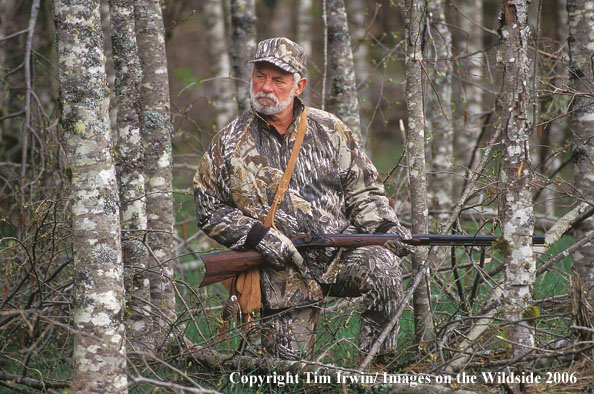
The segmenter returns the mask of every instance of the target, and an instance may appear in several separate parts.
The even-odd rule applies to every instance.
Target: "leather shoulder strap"
[[[298,131],[288,164],[282,177],[275,195],[273,202],[265,220],[264,225],[266,227],[272,227],[276,228],[274,224],[274,217],[281,203],[288,188],[292,174],[294,170],[302,143],[307,129],[307,121],[306,108],[304,108],[300,118],[300,121]]]

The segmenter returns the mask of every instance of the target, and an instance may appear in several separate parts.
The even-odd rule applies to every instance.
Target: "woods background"
[[[199,255],[220,249],[195,227],[191,179],[204,149],[216,131],[249,106],[247,63],[260,39],[284,35],[302,44],[310,55],[305,103],[335,113],[348,123],[378,168],[400,219],[415,233],[501,234],[492,248],[419,248],[405,263],[405,297],[397,317],[400,321],[399,353],[385,366],[388,373],[452,377],[454,384],[430,387],[435,392],[592,392],[593,298],[594,93],[594,4],[585,0],[484,1],[258,0],[161,1],[0,0],[0,392],[255,392],[259,389],[231,382],[230,372],[267,375],[305,372],[359,376],[374,369],[370,358],[358,359],[358,300],[327,300],[321,317],[314,361],[287,362],[269,359],[238,326],[219,336],[217,319],[227,298],[221,285],[198,289],[204,269]],[[427,392],[428,386],[333,384],[262,385],[261,392],[371,391],[376,392]],[[477,374],[483,371],[534,374],[550,378],[534,384],[510,382],[455,384],[458,373]],[[547,247],[531,248],[531,234],[545,234]]]

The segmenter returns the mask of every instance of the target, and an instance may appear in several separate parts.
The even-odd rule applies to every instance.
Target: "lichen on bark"
[[[504,257],[505,265],[505,283],[504,287],[505,317],[510,322],[509,331],[514,357],[520,357],[530,352],[534,344],[533,332],[523,316],[523,312],[532,305],[532,291],[535,278],[536,266],[532,245],[532,235],[535,223],[530,185],[530,164],[528,107],[530,95],[526,81],[530,79],[530,61],[527,55],[529,30],[527,19],[527,3],[523,0],[505,0],[500,18],[500,48],[497,55],[498,64],[502,71],[502,84],[497,103],[497,109],[500,120],[499,125],[503,132],[501,187],[503,194],[503,237],[509,246]]]
[[[119,204],[108,114],[109,102],[104,60],[103,43],[98,0],[83,3],[72,0],[55,0],[54,5],[54,16],[59,67],[59,79],[61,95],[61,122],[64,132],[69,167],[71,172],[71,195],[74,262],[74,325],[76,332],[73,356],[73,391],[93,393],[114,392],[127,393],[127,387],[123,316],[124,294],[123,272],[119,231]]]
[[[175,296],[173,278],[174,257],[173,252],[173,223],[172,168],[173,163],[172,156],[171,134],[173,129],[170,119],[170,101],[165,44],[165,33],[160,0],[142,0],[135,3],[136,32],[137,42],[142,70],[142,82],[141,86],[142,108],[141,131],[144,143],[144,173],[145,177],[148,243],[152,252],[148,263],[151,297],[151,302],[158,317],[154,325],[155,333],[155,347],[161,345],[176,319]]]
[[[128,299],[127,312],[127,335],[129,351],[151,351],[153,342],[149,334],[152,330],[150,291],[147,270],[148,251],[144,245],[143,238],[147,228],[147,222],[144,180],[144,153],[142,137],[140,133],[140,86],[142,74],[136,41],[134,7],[134,0],[110,0],[111,38],[115,72],[115,89],[117,101],[117,139],[116,143],[119,190],[121,202],[122,246],[125,270],[126,295]]]

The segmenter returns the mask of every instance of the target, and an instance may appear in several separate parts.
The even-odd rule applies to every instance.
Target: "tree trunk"
[[[172,150],[171,139],[172,125],[170,121],[170,103],[164,29],[160,0],[144,0],[135,4],[136,31],[138,48],[142,69],[142,120],[141,131],[144,142],[144,174],[145,178],[148,242],[151,258],[148,262],[151,298],[152,305],[157,308],[158,317],[155,326],[155,346],[158,347],[165,338],[176,318],[176,305],[173,280],[174,267],[173,242],[173,223],[174,219],[172,189]]]
[[[293,19],[294,7],[293,9],[294,2],[290,1],[275,1],[273,10],[272,17],[269,24],[271,37],[280,37],[284,36],[287,37],[292,35],[293,27]]]
[[[351,40],[348,27],[346,10],[343,0],[327,0],[328,44],[329,48],[331,68],[332,72],[330,110],[338,116],[352,131],[360,145],[364,145],[366,137],[362,134],[359,110],[359,104],[356,87],[355,74],[351,44]]]
[[[229,77],[231,76],[231,65],[226,40],[222,0],[212,0],[204,3],[203,19],[206,29],[209,45],[207,46],[211,73],[215,79],[212,84],[213,88],[213,93],[211,102],[215,108],[216,114],[216,127],[218,131],[225,126],[236,116],[237,108],[234,99],[235,93],[233,83]]]
[[[530,163],[528,111],[529,101],[528,81],[530,80],[530,62],[527,55],[529,32],[527,21],[527,3],[523,0],[504,0],[500,23],[500,49],[498,53],[498,63],[502,70],[502,85],[497,107],[500,119],[499,124],[503,132],[503,152],[501,182],[504,200],[503,209],[503,237],[506,242],[504,250],[505,280],[504,295],[506,320],[512,324],[508,325],[509,337],[513,350],[514,357],[520,357],[529,352],[534,343],[533,332],[524,317],[532,303],[532,292],[535,276],[535,262],[531,238],[534,228],[534,217],[532,199],[530,188]]]
[[[484,83],[484,59],[483,32],[481,26],[483,26],[483,3],[472,0],[461,0],[457,2],[460,11],[459,18],[460,32],[456,41],[457,55],[462,63],[462,67],[457,69],[460,80],[459,93],[459,99],[454,100],[456,108],[456,123],[455,146],[459,148],[455,154],[465,168],[471,168],[473,147],[477,144],[482,129],[483,101],[483,89],[481,85]]]
[[[451,108],[452,98],[452,81],[451,72],[453,65],[451,60],[452,54],[452,38],[445,19],[445,6],[443,0],[432,0],[428,5],[429,24],[426,28],[427,34],[426,39],[430,64],[428,72],[430,80],[427,97],[427,119],[430,126],[431,136],[432,156],[429,183],[431,190],[431,208],[439,213],[435,216],[440,223],[445,221],[449,216],[449,212],[454,206],[454,194],[452,169],[453,143],[453,117]]]
[[[237,101],[240,114],[250,108],[249,85],[251,77],[249,73],[248,61],[252,59],[256,49],[256,13],[254,0],[231,0],[232,39],[231,58],[236,81]]]
[[[427,233],[428,225],[427,190],[425,155],[424,117],[422,79],[422,63],[423,59],[422,48],[422,31],[421,22],[424,0],[406,0],[405,28],[406,40],[406,100],[408,115],[408,132],[407,145],[410,171],[412,218],[412,233]],[[429,290],[430,278],[427,274],[424,280],[415,290],[413,302],[414,306],[415,334],[418,341],[426,341],[432,339],[433,321],[430,308],[430,297]],[[413,269],[415,273],[428,256],[428,248],[416,246],[413,256]]]
[[[370,115],[373,111],[373,106],[369,96],[370,92],[369,86],[371,82],[371,78],[372,74],[368,42],[366,36],[368,32],[365,24],[367,15],[366,4],[365,0],[348,0],[349,14],[352,20],[351,28],[352,34],[352,43],[354,62],[357,92],[359,99],[361,123],[366,125],[361,127],[369,130],[369,119]]]
[[[594,102],[592,96],[594,76],[592,66],[592,43],[594,35],[594,11],[591,1],[581,0],[567,0],[567,6],[569,22],[568,42],[570,59],[569,75],[570,85],[576,92],[569,110],[570,116],[570,130],[573,137],[573,151],[575,184],[579,200],[587,200],[591,205],[594,201]],[[594,244],[590,243],[580,248],[573,256],[573,268],[574,274],[580,276],[583,289],[587,292],[588,298],[592,299],[594,295]],[[588,233],[594,230],[594,217],[590,217],[578,225],[574,234],[574,241],[579,241]]]
[[[17,108],[21,105],[10,105],[10,98],[16,96],[12,93],[7,74],[12,70],[12,63],[16,60],[17,56],[13,56],[11,48],[15,45],[11,43],[14,39],[3,42],[0,46],[0,82],[0,95],[3,99],[0,102],[0,117],[10,114],[13,108]],[[0,0],[0,37],[5,37],[17,31],[14,18],[19,11],[19,6],[17,0]],[[5,132],[12,127],[10,118],[4,120],[0,120],[0,143],[5,136]],[[4,144],[0,144],[0,148],[3,148]]]
[[[352,36],[352,40],[355,69],[357,84],[364,82],[369,77],[370,71],[369,52],[369,48],[366,44],[366,34],[368,33],[365,25],[366,13],[366,4],[364,0],[348,0],[349,11],[350,10],[349,14],[353,22],[351,26]]]
[[[300,0],[297,5],[298,8],[297,13],[297,31],[296,35],[297,41],[304,49],[309,59],[312,59],[313,42],[312,4],[312,0]],[[313,86],[310,77],[309,66],[304,77],[308,78],[308,84],[306,88],[300,96],[306,105],[312,105],[311,101],[312,99],[312,90]]]
[[[147,225],[144,177],[144,157],[142,139],[140,131],[140,86],[142,75],[136,40],[133,0],[110,0],[111,34],[115,73],[115,92],[117,99],[117,131],[118,137],[116,145],[119,192],[121,204],[122,244],[125,272],[126,293],[129,298],[128,305],[128,317],[127,338],[130,346],[129,350],[140,351],[150,351],[152,347],[150,335],[152,328],[150,297],[150,284],[147,272],[148,251],[144,245],[143,238]]]
[[[550,108],[551,113],[543,115],[547,116],[559,116],[556,120],[548,125],[542,126],[538,129],[540,140],[540,172],[547,176],[555,172],[563,164],[562,155],[556,150],[563,145],[568,138],[568,116],[560,116],[569,104],[572,97],[552,94],[549,100],[545,99],[542,106]],[[561,59],[570,59],[566,44],[568,33],[567,0],[555,0],[554,5],[553,15],[558,15],[554,22],[553,29],[556,42],[556,50],[562,54],[559,60],[553,65],[555,74],[552,83],[555,87],[562,88],[569,85],[566,62]],[[563,195],[556,191],[552,184],[548,184],[541,192],[541,200],[544,206],[544,212],[547,217],[555,217],[559,199]]]
[[[74,365],[73,378],[73,391],[93,393],[127,393],[125,349],[124,302],[124,288],[120,238],[119,201],[117,190],[115,167],[111,153],[112,145],[108,114],[109,103],[98,0],[82,5],[74,0],[56,0],[54,5],[61,95],[61,120],[64,131],[71,181],[71,191],[74,264],[74,328],[76,332],[73,356]]]

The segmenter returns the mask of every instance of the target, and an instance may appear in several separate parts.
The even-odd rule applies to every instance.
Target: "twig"
[[[557,255],[546,263],[539,267],[536,272],[536,276],[540,275],[549,269],[553,265],[560,261],[564,258],[568,256],[576,250],[589,243],[594,240],[594,231],[592,231],[585,236],[585,237]]]
[[[491,326],[493,317],[499,310],[499,308],[494,308],[489,312],[476,322],[474,326],[461,342],[454,346],[463,353],[456,356],[449,360],[445,367],[446,372],[453,373],[461,370],[471,357],[476,351],[474,347],[476,340]],[[503,294],[502,286],[496,286],[489,297],[489,299],[498,302],[500,301]]]
[[[217,394],[221,392],[213,390],[209,390],[205,389],[200,386],[198,388],[185,386],[181,385],[171,382],[166,382],[153,379],[146,378],[142,376],[137,376],[133,378],[134,383],[145,384],[149,384],[158,387],[168,388],[172,390],[180,390],[183,392],[203,394]]]
[[[55,388],[57,389],[70,387],[70,383],[68,382],[48,381],[43,379],[39,380],[32,378],[28,377],[24,377],[19,375],[10,374],[2,371],[0,371],[0,380],[7,381],[12,381],[18,384],[21,384],[35,389],[42,390],[49,388]]]
[[[26,29],[25,29],[18,31],[3,37],[0,37],[0,42],[5,41],[23,34],[27,33],[30,30]]]

